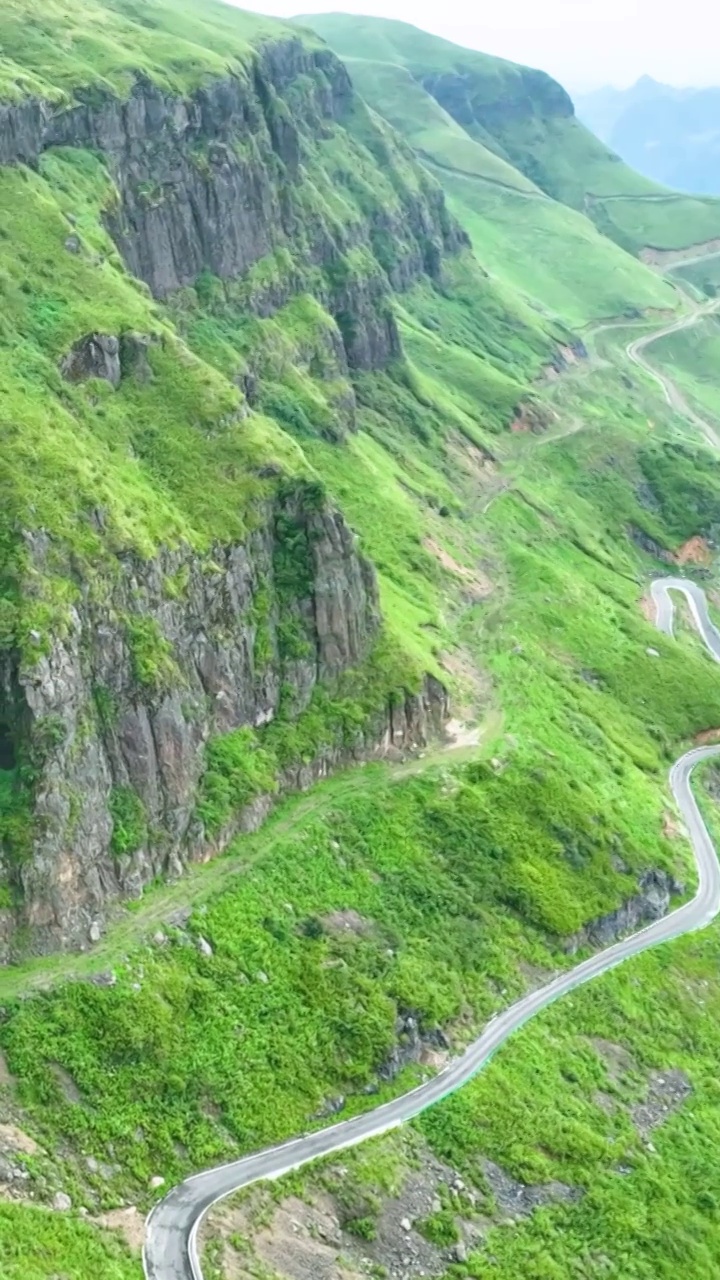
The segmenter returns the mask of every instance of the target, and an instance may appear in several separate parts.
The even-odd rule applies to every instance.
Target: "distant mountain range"
[[[629,89],[623,90],[607,87],[576,97],[577,114],[584,123],[629,164],[650,178],[679,190],[707,194],[720,194],[720,88],[684,89],[665,85],[645,76]]]

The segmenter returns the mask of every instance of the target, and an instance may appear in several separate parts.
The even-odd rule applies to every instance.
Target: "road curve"
[[[203,1280],[197,1241],[200,1222],[211,1205],[240,1188],[261,1179],[276,1178],[311,1161],[395,1128],[467,1083],[507,1039],[532,1016],[564,994],[648,948],[707,925],[720,910],[720,865],[712,842],[689,785],[695,765],[720,752],[720,745],[689,750],[670,770],[670,787],[685,823],[697,861],[698,887],[693,899],[652,924],[596,954],[516,1002],[491,1020],[471,1046],[436,1077],[405,1095],[357,1117],[193,1176],[172,1190],[150,1213],[143,1259],[147,1280]],[[695,583],[676,578],[654,580],[652,590],[659,630],[672,635],[673,607],[670,591],[684,592],[698,630],[713,658],[720,663],[720,634],[709,619],[704,592]]]
[[[690,314],[675,322],[631,341],[625,348],[627,358],[654,380],[660,387],[668,405],[688,420],[701,431],[706,441],[715,447],[720,449],[720,437],[713,426],[693,411],[673,381],[648,362],[643,356],[642,352],[653,343],[662,338],[689,328],[714,312],[718,304],[714,302],[697,309]]]

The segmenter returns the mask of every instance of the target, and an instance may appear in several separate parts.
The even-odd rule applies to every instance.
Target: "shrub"
[[[458,1242],[460,1235],[453,1214],[448,1210],[444,1209],[433,1213],[416,1224],[418,1229],[425,1238],[439,1247],[448,1247]]]
[[[146,841],[148,833],[145,809],[142,800],[131,787],[113,787],[109,799],[108,806],[113,822],[113,828],[111,840],[111,851],[118,856],[128,855],[141,848]]]

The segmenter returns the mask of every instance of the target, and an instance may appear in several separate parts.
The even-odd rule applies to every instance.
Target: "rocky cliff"
[[[448,713],[443,686],[385,651],[375,575],[342,516],[276,422],[297,422],[302,387],[327,385],[322,432],[333,441],[354,425],[353,372],[379,369],[403,355],[391,295],[419,280],[442,282],[445,256],[463,248],[467,239],[446,211],[440,189],[354,94],[346,70],[328,49],[283,34],[258,41],[221,74],[197,76],[184,89],[142,69],[123,72],[121,90],[106,80],[0,103],[0,182],[26,198],[23,220],[3,221],[9,303],[10,375],[16,378],[18,447],[0,533],[0,958],[94,941],[114,901],[221,848],[236,831],[259,825],[278,789],[307,785],[338,762],[426,740]],[[28,368],[42,390],[44,469],[33,476]],[[272,366],[272,396],[262,381]],[[281,316],[272,332],[259,323]]]
[[[24,926],[23,945],[43,950],[86,942],[96,937],[109,905],[120,896],[136,896],[154,876],[180,873],[187,860],[209,857],[239,829],[253,830],[267,814],[275,787],[304,787],[343,760],[425,741],[429,732],[437,732],[447,711],[443,689],[433,681],[399,699],[378,689],[366,721],[349,734],[330,721],[310,752],[285,753],[278,774],[227,818],[221,831],[208,834],[197,811],[198,786],[206,766],[204,750],[208,742],[244,725],[261,731],[281,714],[297,723],[322,685],[331,692],[340,675],[364,664],[377,638],[380,619],[374,570],[359,552],[344,519],[311,487],[299,486],[267,505],[261,522],[244,545],[218,546],[202,559],[185,549],[163,552],[154,559],[122,558],[108,595],[99,600],[81,579],[66,631],[29,665],[6,653],[0,667],[5,714],[0,729],[6,765],[32,771],[33,825],[30,845],[22,850],[6,842],[6,868],[19,900],[17,910],[0,911],[0,957],[7,960],[18,921]],[[32,538],[32,559],[39,572],[51,550],[47,537]]]
[[[580,948],[589,945],[594,948],[606,947],[616,940],[634,932],[639,926],[661,919],[669,909],[672,897],[683,893],[684,887],[665,871],[651,868],[640,877],[638,892],[630,897],[615,910],[590,922],[566,942],[566,950],[572,955]]]
[[[115,197],[105,210],[105,221],[129,269],[160,298],[193,284],[204,271],[225,282],[235,280],[280,246],[290,247],[296,261],[281,290],[261,291],[255,302],[261,315],[278,308],[302,287],[316,294],[340,323],[351,368],[378,368],[400,352],[397,328],[386,300],[391,289],[405,289],[424,273],[439,277],[443,254],[467,245],[467,236],[448,214],[440,188],[419,168],[404,174],[380,128],[368,127],[367,110],[354,94],[345,66],[328,48],[308,48],[298,37],[263,43],[241,73],[211,81],[187,96],[172,94],[138,74],[126,99],[96,90],[60,110],[37,97],[0,107],[0,164],[35,164],[49,148],[89,148],[103,155],[116,185]],[[351,153],[355,128],[377,162],[389,164],[394,199],[393,206],[367,186],[358,203],[349,168],[332,159],[332,172],[322,157],[339,138]],[[317,200],[314,170],[323,169],[323,178],[338,181],[347,206],[340,214]],[[347,269],[346,254],[361,247],[367,251],[362,279]]]

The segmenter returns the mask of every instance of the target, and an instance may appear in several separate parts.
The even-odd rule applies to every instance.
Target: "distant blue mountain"
[[[645,75],[628,90],[619,90],[609,87],[576,96],[576,108],[579,118],[630,165],[654,180],[683,191],[720,195],[720,88],[684,89],[662,84]]]

